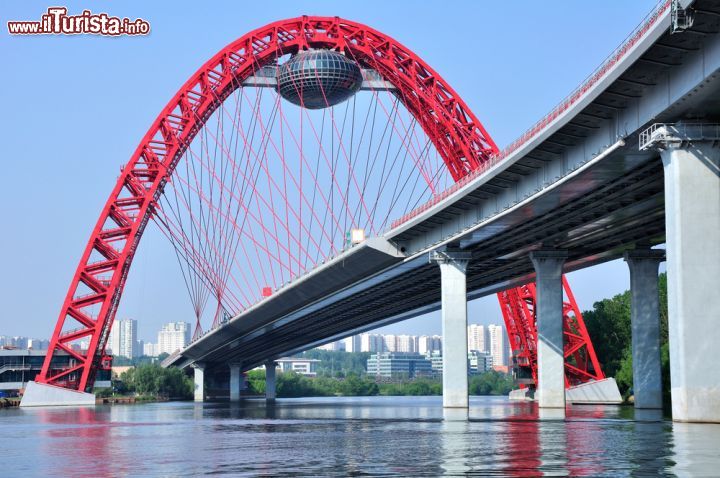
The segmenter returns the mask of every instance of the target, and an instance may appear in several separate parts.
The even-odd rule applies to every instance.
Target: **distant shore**
[[[20,403],[20,398],[16,397],[12,397],[14,398],[0,398],[0,408],[3,408],[18,407]]]

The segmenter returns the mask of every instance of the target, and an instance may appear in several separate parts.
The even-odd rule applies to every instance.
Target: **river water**
[[[637,415],[631,407],[601,406],[577,406],[569,408],[565,421],[540,414],[533,404],[511,402],[504,397],[473,397],[467,418],[462,414],[443,414],[440,397],[369,397],[365,398],[327,398],[281,399],[273,406],[266,406],[263,400],[248,400],[240,404],[179,402],[105,406],[92,408],[0,409],[0,476],[109,476],[186,476],[209,475],[248,476],[520,476],[720,476],[720,425],[673,423],[659,416]]]

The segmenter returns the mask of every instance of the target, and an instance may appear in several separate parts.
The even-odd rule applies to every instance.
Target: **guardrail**
[[[720,141],[720,124],[714,123],[655,123],[639,134],[639,150],[645,150],[653,147],[655,143],[662,142],[705,141]]]
[[[0,375],[8,371],[24,371],[33,369],[31,364],[6,364],[0,367]],[[40,369],[39,365],[37,368]]]
[[[511,154],[554,123],[559,117],[581,99],[631,50],[670,8],[672,0],[662,0],[656,6],[628,36],[588,77],[545,116],[528,129],[517,139],[483,164],[481,168],[471,172],[444,191],[434,196],[427,202],[396,220],[392,222],[389,231],[405,223],[444,200],[491,168],[507,159]]]

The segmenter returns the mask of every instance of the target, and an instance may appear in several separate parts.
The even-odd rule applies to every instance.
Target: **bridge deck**
[[[695,23],[690,31],[671,35],[669,11],[665,12],[633,47],[587,91],[579,101],[491,169],[385,234],[384,240],[396,248],[365,263],[366,245],[311,272],[308,277],[285,286],[280,292],[190,345],[170,362],[184,366],[200,360],[210,367],[238,361],[246,369],[278,356],[437,309],[440,289],[438,267],[427,262],[428,251],[451,244],[472,252],[474,258],[468,270],[469,297],[477,297],[534,279],[528,251],[546,246],[569,250],[568,271],[616,258],[636,244],[656,244],[664,242],[663,168],[656,153],[637,151],[637,132],[653,121],[674,121],[702,112],[705,116],[720,114],[718,74],[720,67],[720,44],[715,35],[720,29],[720,6],[710,1],[698,1]]]

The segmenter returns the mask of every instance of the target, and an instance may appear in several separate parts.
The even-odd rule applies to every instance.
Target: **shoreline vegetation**
[[[427,378],[423,377],[380,382],[369,376],[362,376],[353,372],[343,377],[332,377],[326,376],[308,377],[291,372],[278,374],[276,380],[276,390],[278,398],[337,396],[429,396],[442,394],[442,383],[440,378]],[[512,379],[509,375],[494,371],[490,371],[469,378],[469,390],[471,395],[507,395],[513,387]],[[248,387],[248,394],[261,395],[265,393],[265,375],[263,370],[254,370],[247,373]]]
[[[442,383],[440,378],[425,377],[378,382],[375,378],[353,372],[346,374],[339,372],[334,377],[322,374],[316,377],[307,377],[293,372],[277,373],[276,386],[278,398],[338,396],[429,396],[442,394]],[[126,371],[117,379],[113,379],[111,388],[97,390],[96,395],[99,403],[136,403],[154,401],[181,400],[191,399],[193,394],[193,380],[178,369],[164,369],[156,364],[143,364]],[[469,388],[471,395],[507,395],[514,385],[509,375],[494,371],[490,371],[470,377]],[[259,396],[265,393],[265,370],[252,370],[247,373],[248,390],[244,393],[248,396]],[[340,354],[345,352],[334,352]]]
[[[110,388],[99,389],[95,391],[96,398],[104,403],[127,403],[152,402],[174,400],[186,400],[192,398],[194,387],[193,380],[181,370],[177,368],[163,368],[157,363],[143,363],[122,373],[119,378],[112,377]]]

